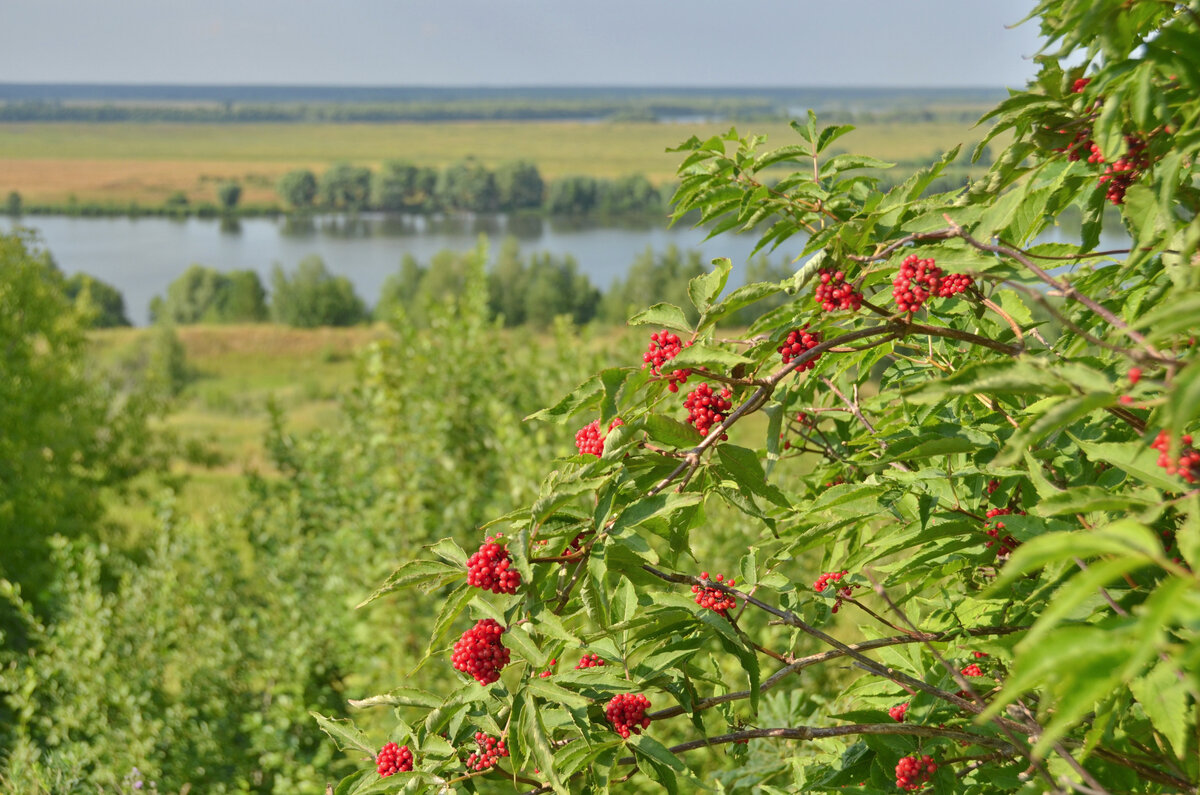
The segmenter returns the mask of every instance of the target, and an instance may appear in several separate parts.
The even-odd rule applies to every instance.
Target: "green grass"
[[[340,411],[338,397],[354,382],[356,353],[371,341],[385,333],[382,327],[302,330],[264,324],[247,326],[209,326],[181,327],[177,331],[194,377],[177,399],[161,425],[178,438],[180,448],[170,467],[169,477],[183,483],[177,495],[177,510],[186,515],[202,517],[216,507],[233,508],[243,495],[244,476],[251,471],[268,477],[275,475],[263,443],[269,423],[268,401],[274,401],[284,412],[286,429],[298,433],[333,427]],[[110,518],[140,534],[157,526],[152,501],[163,485],[147,477],[135,485],[141,489],[141,499],[111,502]],[[143,328],[95,331],[91,337],[100,366],[113,366],[155,331]]]
[[[526,122],[465,122],[461,123],[325,124],[258,124],[236,125],[144,123],[20,123],[0,124],[0,191],[17,190],[30,201],[61,201],[71,194],[82,200],[161,202],[172,190],[183,190],[194,200],[213,199],[217,182],[231,178],[245,183],[244,202],[272,201],[274,179],[289,169],[302,166],[320,170],[341,159],[375,166],[388,159],[404,159],[439,168],[466,156],[474,156],[490,167],[518,157],[534,161],[547,179],[578,173],[608,178],[638,172],[659,183],[671,181],[682,155],[665,151],[693,135],[705,137],[727,131],[729,124]],[[983,132],[963,123],[943,122],[867,123],[838,143],[842,149],[890,160],[928,158],[957,144],[977,141]],[[766,134],[771,147],[799,141],[798,135],[783,123],[748,123],[739,131]]]

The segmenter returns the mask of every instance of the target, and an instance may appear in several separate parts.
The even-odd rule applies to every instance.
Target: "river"
[[[218,219],[114,218],[87,218],[60,216],[30,216],[6,221],[9,229],[19,225],[33,229],[65,273],[85,272],[114,285],[124,295],[128,317],[138,326],[148,323],[148,303],[194,262],[222,270],[249,269],[257,271],[269,289],[269,274],[275,262],[290,270],[306,256],[319,254],[333,273],[347,276],[368,304],[373,304],[386,277],[397,271],[406,252],[425,264],[441,249],[464,250],[475,246],[481,233],[491,238],[493,253],[507,234],[518,238],[523,253],[542,251],[573,256],[589,279],[603,290],[625,273],[638,254],[649,248],[660,251],[672,245],[700,250],[705,258],[729,257],[734,265],[731,285],[742,284],[742,271],[756,240],[754,236],[725,234],[705,242],[706,231],[653,219],[641,224],[617,226],[567,220],[499,216],[433,217],[366,214],[355,217],[329,215],[298,221],[285,218],[251,218],[224,224]],[[770,255],[773,262],[796,256],[803,242],[800,238]],[[1101,248],[1120,247],[1121,237],[1101,241]]]

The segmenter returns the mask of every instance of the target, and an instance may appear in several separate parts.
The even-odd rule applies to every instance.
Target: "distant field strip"
[[[638,172],[659,183],[672,179],[681,155],[664,151],[694,134],[704,137],[726,131],[729,124],[471,122],[436,124],[128,124],[24,123],[0,125],[0,193],[17,190],[29,201],[61,201],[73,193],[79,200],[159,202],[172,191],[182,190],[195,200],[212,199],[217,182],[231,178],[244,183],[244,202],[274,201],[273,180],[291,168],[306,167],[319,171],[341,159],[374,166],[388,159],[404,159],[436,168],[470,155],[491,167],[511,159],[531,159],[548,179],[576,173],[608,178]],[[951,122],[870,123],[838,142],[841,148],[894,161],[927,157],[960,143],[974,143],[982,131]],[[745,125],[740,131],[767,134],[769,145],[782,145],[800,140],[786,124]]]

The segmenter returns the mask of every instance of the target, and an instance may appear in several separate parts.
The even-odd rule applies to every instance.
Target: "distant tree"
[[[661,212],[664,208],[662,196],[644,175],[636,174],[598,184],[597,208],[599,212],[616,215],[625,214],[644,214],[657,211]]]
[[[489,309],[493,317],[501,317],[506,326],[515,326],[524,323],[526,307],[524,298],[528,279],[528,270],[520,255],[518,241],[509,235],[502,243],[495,262],[488,274],[489,300]]]
[[[608,322],[622,324],[626,322],[631,313],[649,304],[660,302],[670,302],[685,307],[689,306],[687,294],[688,281],[692,278],[710,270],[702,264],[700,253],[693,250],[682,252],[674,245],[657,254],[649,247],[631,264],[624,281],[617,279],[602,298],[600,315]]]
[[[16,217],[22,214],[22,196],[16,191],[12,191],[7,195],[6,206],[6,213],[10,216]]]
[[[380,297],[373,313],[374,320],[391,321],[400,309],[411,316],[415,308],[415,302],[427,271],[410,253],[405,253],[399,271],[388,276],[381,287]]]
[[[322,203],[329,208],[355,211],[365,209],[369,203],[371,187],[371,173],[368,168],[356,166],[346,163],[339,163],[330,167],[321,177],[319,191]]]
[[[388,211],[413,211],[426,209],[432,200],[437,177],[436,172],[430,169],[418,167],[410,162],[394,160],[385,162],[381,171],[374,176],[372,184],[372,203],[377,209]]]
[[[242,188],[237,182],[225,182],[218,186],[217,192],[219,201],[223,210],[227,212],[232,211],[236,206],[241,198]]]
[[[331,275],[321,257],[313,255],[300,262],[294,274],[289,276],[278,263],[273,267],[271,313],[277,322],[296,327],[309,328],[321,326],[350,326],[364,321],[367,317],[364,303],[354,292],[352,284],[344,277]]]
[[[250,271],[233,271],[227,274],[205,266],[194,264],[169,285],[165,299],[157,297],[150,302],[151,320],[180,324],[261,322],[267,318],[265,291],[257,273]]]
[[[86,324],[94,328],[105,328],[127,326],[131,325],[126,315],[123,296],[115,287],[87,274],[77,273],[64,282],[64,292],[74,305]]]
[[[474,158],[467,158],[451,165],[440,174],[436,189],[436,194],[439,205],[446,209],[475,212],[491,212],[497,208],[497,189],[494,175]]]
[[[249,323],[266,321],[269,316],[266,301],[266,292],[257,272],[250,270],[235,270],[227,273],[218,303],[219,322],[236,323]]]
[[[296,169],[283,175],[277,184],[277,191],[281,198],[291,207],[295,209],[303,209],[312,207],[317,194],[317,182],[313,172],[307,169]]]
[[[532,162],[520,160],[502,163],[495,173],[495,181],[497,201],[497,209],[505,211],[533,209],[539,209],[544,201],[545,184],[536,166]]]
[[[546,210],[552,214],[569,215],[585,214],[591,212],[596,207],[598,195],[598,183],[594,178],[585,176],[569,176],[553,181],[550,185],[546,198]]]

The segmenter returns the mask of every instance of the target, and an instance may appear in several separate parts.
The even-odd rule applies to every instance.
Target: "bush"
[[[295,169],[282,176],[277,185],[277,192],[284,201],[293,209],[306,209],[312,207],[317,194],[317,183],[315,175],[309,169]]]
[[[87,274],[77,273],[66,280],[64,287],[65,293],[88,325],[93,328],[107,328],[127,326],[131,325],[126,315],[123,296],[115,287]]]
[[[246,323],[261,322],[267,318],[266,293],[256,271],[232,271],[225,273],[194,263],[182,275],[169,285],[165,299],[155,296],[150,305],[151,320],[183,324],[210,323]]]
[[[388,732],[372,736],[348,724],[322,724],[358,757],[374,755],[384,737],[413,750],[414,772],[394,785],[435,792],[460,784],[542,792],[604,791],[639,774],[655,792],[712,787],[768,793],[919,790],[943,792],[1191,792],[1200,776],[1196,713],[1200,683],[1200,451],[1196,447],[1200,376],[1193,336],[1200,326],[1198,74],[1186,55],[1200,50],[1196,8],[1177,4],[1048,0],[1036,10],[1048,48],[1035,82],[987,115],[996,122],[983,144],[1010,137],[985,177],[964,190],[930,191],[955,151],[883,192],[875,159],[829,152],[851,126],[819,127],[815,114],[793,125],[798,138],[770,151],[761,137],[728,135],[685,141],[674,215],[697,212],[721,229],[754,228],[768,250],[802,234],[806,261],[791,278],[727,290],[729,262],[691,278],[681,305],[660,302],[631,319],[652,329],[647,361],[601,370],[530,419],[551,422],[564,449],[574,429],[581,453],[546,462],[539,492],[491,521],[466,545],[447,537],[401,564],[370,599],[426,599],[438,612],[422,665],[436,666],[445,679],[431,690],[406,685],[356,703],[396,708]],[[502,626],[496,681],[484,686],[453,672],[448,649],[483,621]],[[472,568],[521,576],[517,594],[490,594],[468,583],[469,552],[491,543]],[[1036,244],[1061,211],[1074,205],[1084,214],[1078,243]],[[1131,242],[1125,252],[1095,252],[1111,204]],[[506,743],[496,767],[463,768],[485,735]],[[384,789],[373,767],[364,764],[340,786]],[[722,328],[750,305],[757,309],[746,334],[730,339]],[[766,170],[782,163],[795,171],[768,187]]]
[[[321,258],[314,255],[301,260],[294,274],[289,277],[278,263],[273,267],[272,278],[271,317],[276,322],[297,327],[308,328],[320,326],[349,326],[363,322],[367,317],[364,302],[354,293],[352,284],[347,278],[330,274]]]

